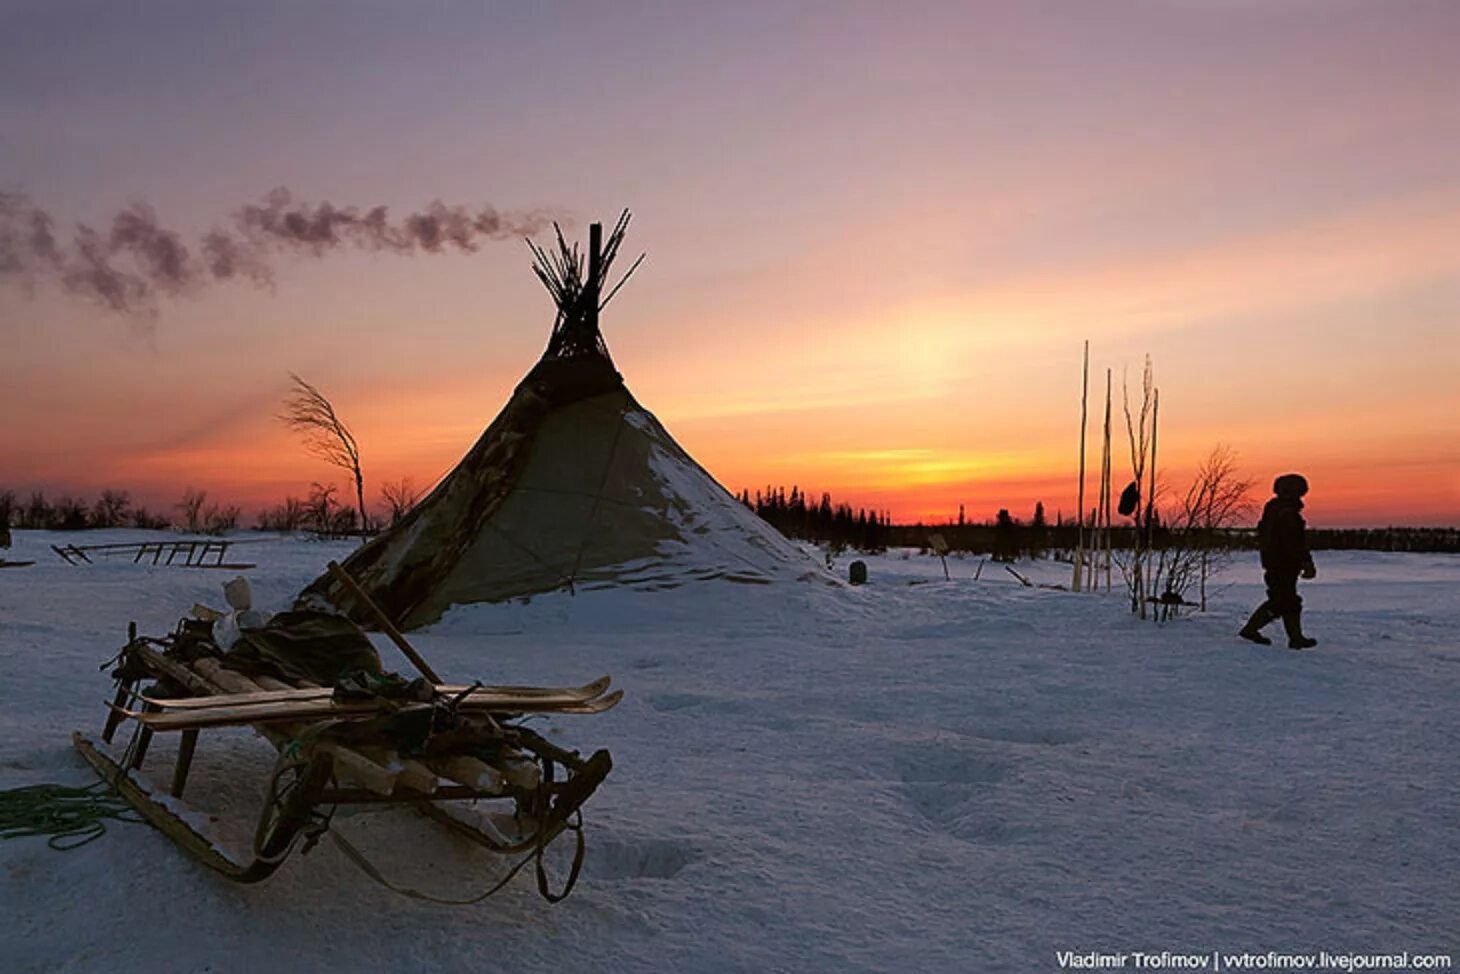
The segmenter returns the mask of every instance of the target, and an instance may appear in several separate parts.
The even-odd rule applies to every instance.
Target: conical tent
[[[618,289],[600,295],[629,220],[626,212],[604,243],[597,223],[591,227],[588,263],[558,235],[556,253],[534,247],[535,270],[557,302],[557,317],[545,355],[518,385],[505,407],[456,467],[397,524],[355,552],[342,565],[399,626],[410,629],[434,622],[452,605],[503,600],[553,590],[618,585],[657,589],[709,578],[762,584],[780,579],[829,579],[817,564],[727,492],[677,444],[656,418],[633,398],[615,368],[599,330],[597,314]],[[357,609],[328,573],[313,581],[299,596],[301,605]]]

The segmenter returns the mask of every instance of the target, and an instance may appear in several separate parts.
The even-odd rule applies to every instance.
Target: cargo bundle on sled
[[[600,749],[587,758],[543,738],[521,720],[535,714],[594,714],[609,710],[622,697],[606,676],[577,688],[443,683],[386,619],[381,624],[426,675],[412,681],[384,671],[374,647],[360,629],[340,615],[298,611],[279,614],[260,628],[246,629],[226,652],[215,642],[213,621],[184,618],[173,633],[159,639],[137,635],[134,625],[115,663],[116,688],[99,742],[79,732],[73,736],[78,750],[129,803],[192,857],[231,879],[249,884],[268,878],[297,847],[308,851],[328,829],[336,807],[384,803],[406,805],[495,853],[519,856],[518,866],[535,861],[540,892],[553,902],[567,895],[577,877],[584,850],[580,808],[612,768],[609,753]],[[182,801],[192,761],[202,731],[227,726],[249,726],[276,748],[279,757],[266,782],[250,848],[243,856],[228,849],[203,823],[207,819]],[[154,734],[181,734],[169,788],[161,789],[141,772]],[[573,833],[576,845],[571,869],[561,892],[551,892],[541,854],[564,830]],[[355,848],[336,833],[342,851],[375,878],[380,878]],[[132,731],[121,747],[117,731],[129,725]]]

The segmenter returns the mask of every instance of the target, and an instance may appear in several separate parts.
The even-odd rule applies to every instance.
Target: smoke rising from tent
[[[102,231],[78,222],[65,242],[58,238],[55,218],[22,194],[0,191],[0,283],[17,283],[31,291],[39,281],[55,280],[68,292],[122,314],[153,312],[159,295],[174,296],[211,283],[240,279],[258,286],[272,283],[272,260],[299,256],[320,257],[337,250],[411,254],[475,253],[483,243],[534,234],[550,226],[552,215],[539,212],[501,212],[489,206],[476,209],[437,202],[394,221],[384,205],[365,210],[328,203],[311,204],[295,200],[288,190],[279,187],[258,203],[240,206],[226,226],[212,228],[191,248],[177,233],[160,224],[152,208],[137,202],[117,213]]]

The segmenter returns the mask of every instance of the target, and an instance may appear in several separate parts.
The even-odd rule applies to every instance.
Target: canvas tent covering
[[[436,621],[451,605],[502,600],[558,589],[618,585],[653,589],[712,579],[757,583],[783,579],[827,579],[817,564],[727,492],[678,445],[657,419],[634,399],[615,368],[599,330],[598,313],[617,290],[603,287],[627,225],[627,212],[604,243],[597,224],[591,228],[587,263],[558,233],[556,252],[535,248],[535,270],[557,302],[558,312],[547,350],[464,458],[402,521],[358,550],[342,565],[401,627],[414,628]],[[342,608],[365,621],[328,573],[301,592],[300,606]]]

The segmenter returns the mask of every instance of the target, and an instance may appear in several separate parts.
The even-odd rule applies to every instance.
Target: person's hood
[[[1273,492],[1280,497],[1289,498],[1296,500],[1308,493],[1308,483],[1302,475],[1295,473],[1289,473],[1277,477],[1273,484]]]

